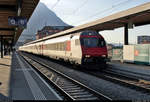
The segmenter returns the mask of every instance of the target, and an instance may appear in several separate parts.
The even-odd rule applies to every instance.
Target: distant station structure
[[[26,28],[26,25],[34,10],[39,2],[39,0],[0,0],[0,33],[1,53],[1,58],[3,58],[4,52],[8,50],[8,49],[12,50],[12,45],[13,47],[16,43],[24,28]],[[5,51],[3,50],[6,49]]]
[[[39,39],[47,36],[50,35],[63,31],[74,27],[72,26],[44,26],[40,31],[39,29],[36,35],[36,39]]]
[[[150,36],[145,36],[147,35],[143,36],[138,36],[137,38],[138,44],[150,44]]]

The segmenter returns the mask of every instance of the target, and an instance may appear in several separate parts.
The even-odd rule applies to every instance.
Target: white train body
[[[41,41],[37,41],[26,44],[23,46],[19,47],[19,50],[22,51],[45,56],[55,59],[60,59],[71,62],[71,63],[76,64],[82,65],[86,63],[86,64],[90,62],[93,63],[93,62],[100,63],[98,62],[106,63],[107,55],[107,51],[106,44],[102,36],[97,33],[98,32],[92,31],[84,31],[80,32],[67,35],[59,36],[54,38],[50,37],[51,38]]]
[[[22,46],[20,47],[19,48],[20,51],[23,51],[35,54],[47,56],[51,58],[58,59],[64,59],[64,60],[72,62],[76,64],[81,64],[82,53],[79,39],[80,35],[80,33],[77,33],[72,36],[73,35],[67,35],[51,39],[44,41],[31,44]]]

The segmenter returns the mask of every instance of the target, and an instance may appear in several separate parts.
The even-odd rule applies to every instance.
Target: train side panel
[[[66,61],[70,61],[72,63],[81,64],[81,58],[82,56],[80,44],[79,42],[77,47],[77,45],[75,45],[75,41],[77,41],[77,39],[80,43],[79,38],[79,34],[77,35],[71,39],[70,35],[65,36],[61,37],[48,40],[43,43],[44,46],[43,51],[43,55],[46,56],[50,57],[51,58],[58,59],[62,59]]]
[[[63,59],[65,56],[65,41],[69,38],[65,37],[61,37],[57,38],[51,39],[45,41],[43,44],[44,48],[43,49],[43,53],[46,57],[47,56],[51,58],[58,59]]]
[[[82,57],[82,53],[80,41],[79,37],[80,39],[80,34],[78,33],[74,35],[71,39],[71,47],[70,60],[71,61],[75,64],[81,64]]]

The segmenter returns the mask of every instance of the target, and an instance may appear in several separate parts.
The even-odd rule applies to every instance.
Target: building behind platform
[[[36,40],[47,36],[50,35],[63,31],[69,29],[73,27],[74,26],[44,26],[40,31],[39,29],[36,35]]]

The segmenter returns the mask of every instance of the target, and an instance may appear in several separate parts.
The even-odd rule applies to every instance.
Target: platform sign
[[[21,27],[22,28],[26,28],[27,24],[27,18],[23,17],[14,17],[10,16],[9,18],[8,16],[8,25]]]

